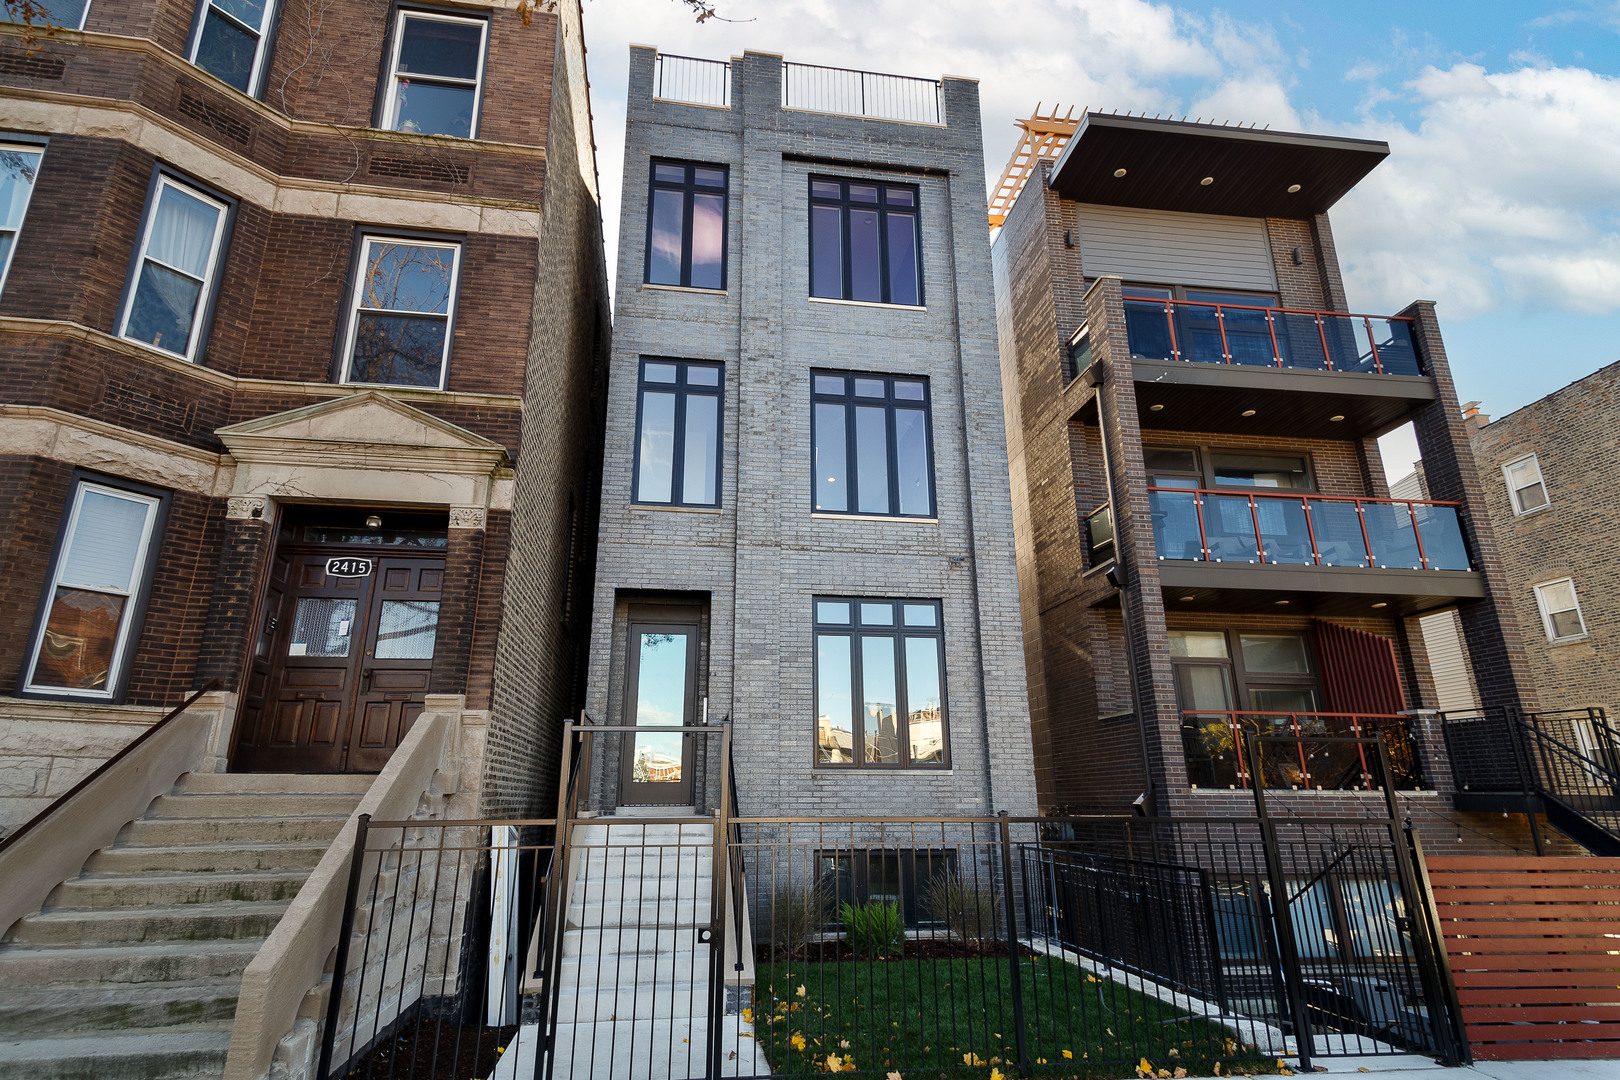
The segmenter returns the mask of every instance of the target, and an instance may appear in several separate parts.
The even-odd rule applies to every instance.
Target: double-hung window
[[[881,599],[862,597],[817,597],[813,599],[815,648],[816,760],[818,765],[935,767],[947,765],[947,730],[943,683],[944,656],[941,603],[936,600]]]
[[[382,126],[389,130],[470,138],[476,134],[488,23],[484,18],[468,18],[428,12],[402,11],[396,28],[382,113]]]
[[[918,233],[918,188],[912,185],[810,178],[810,295],[814,297],[920,307],[923,302]]]
[[[728,183],[728,167],[655,160],[652,165],[645,281],[652,284],[719,290],[726,288],[725,256]]]
[[[1502,469],[1510,494],[1514,516],[1521,516],[1540,510],[1550,505],[1550,500],[1540,468],[1537,455],[1531,454],[1505,464]]]
[[[12,144],[0,144],[0,290],[3,290],[13,251],[24,220],[43,155],[43,147]]]
[[[717,363],[656,359],[642,361],[638,393],[636,456],[634,485],[637,504],[713,507],[719,504],[720,449],[723,382],[723,365]]]
[[[935,514],[931,457],[929,385],[926,378],[871,375],[820,371],[812,372],[813,507],[818,512],[930,518]]]
[[[228,211],[226,204],[161,172],[152,193],[136,257],[134,277],[121,320],[120,335],[185,359],[195,360],[201,342],[206,314],[221,254]]]
[[[352,299],[344,367],[346,382],[444,389],[461,250],[458,243],[370,236],[363,237]]]
[[[90,0],[33,0],[34,13],[33,20],[35,25],[45,25],[56,28],[74,30],[83,30]],[[0,12],[0,21],[11,21],[16,17],[9,5]]]
[[[201,7],[191,46],[190,62],[242,92],[251,94],[255,92],[264,65],[269,26],[275,7],[273,0],[205,0]]]
[[[109,699],[115,697],[130,648],[135,612],[149,576],[149,564],[163,500],[157,493],[132,490],[82,479],[74,485],[39,623],[32,644],[25,683],[27,691]]]
[[[1579,605],[1573,580],[1568,578],[1535,585],[1535,594],[1548,640],[1553,642],[1583,637],[1587,632]]]

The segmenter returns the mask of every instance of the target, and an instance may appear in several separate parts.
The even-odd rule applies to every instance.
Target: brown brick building
[[[237,772],[377,772],[432,694],[488,738],[488,765],[462,781],[493,812],[531,811],[549,782],[560,719],[579,703],[601,450],[600,385],[608,333],[606,282],[578,3],[565,0],[525,17],[504,3],[344,5],[298,0],[264,6],[53,0],[51,33],[0,24],[0,605],[0,832],[26,819],[196,689],[217,680],[215,766]]]
[[[1470,430],[1484,490],[1484,505],[1496,534],[1515,612],[1524,634],[1526,658],[1544,708],[1564,710],[1601,706],[1612,716],[1620,704],[1620,672],[1613,663],[1620,640],[1620,602],[1598,539],[1611,533],[1620,496],[1620,362],[1605,367],[1493,422],[1476,416]]]
[[[1455,608],[1486,703],[1535,707],[1519,626],[1431,303],[1420,301],[1394,316],[1350,315],[1326,211],[1389,152],[1385,144],[1090,113],[1075,121],[1032,118],[1028,174],[1016,156],[993,207],[994,253],[1037,781],[1044,808],[1119,809],[1139,799],[1148,811],[1174,815],[1252,813],[1249,767],[1234,750],[1247,733],[1312,736],[1388,733],[1402,799],[1419,824],[1440,830],[1455,851],[1451,772],[1433,710],[1435,691],[1414,624],[1424,613]],[[1267,786],[1296,790],[1284,802],[1327,813],[1375,797],[1362,764],[1327,750],[1306,761],[1267,760]],[[1391,500],[1375,440],[1406,421],[1415,423],[1432,498]],[[1470,818],[1471,839],[1510,823]]]

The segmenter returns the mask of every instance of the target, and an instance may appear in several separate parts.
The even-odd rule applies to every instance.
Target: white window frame
[[[395,25],[389,62],[387,88],[379,121],[385,130],[397,130],[390,126],[390,117],[394,114],[401,75],[398,70],[406,19],[414,19],[455,23],[477,23],[481,29],[477,74],[472,81],[474,100],[467,138],[478,139],[481,116],[482,86],[487,59],[490,20],[486,18],[462,16],[410,9],[400,9]],[[465,81],[430,75],[425,81],[440,82],[450,85],[465,85]]]
[[[70,511],[43,598],[36,631],[28,656],[25,690],[30,693],[104,700],[113,700],[119,691],[140,595],[146,582],[149,558],[162,498],[82,478],[75,484]],[[121,616],[105,687],[99,690],[71,688],[35,683],[34,677],[56,591],[63,584],[62,573],[67,564],[85,494],[91,491],[109,497],[122,499],[146,506],[146,515],[132,564],[131,577],[126,591],[100,587],[92,589],[67,582],[68,587],[125,597],[127,601]]]
[[[1537,583],[1533,587],[1538,608],[1549,643],[1557,644],[1585,639],[1589,633],[1580,605],[1577,588],[1571,576]],[[1560,608],[1559,612],[1572,610],[1576,613],[1581,629],[1575,634],[1556,637],[1552,620],[1553,611],[1548,608],[1545,590],[1563,584],[1568,584],[1575,607],[1570,609]]]
[[[362,239],[347,311],[348,324],[341,364],[341,381],[345,384],[411,389],[446,389],[448,376],[448,357],[451,350],[458,296],[460,263],[463,246],[462,242],[378,234],[365,234]],[[362,311],[381,314],[427,314],[421,313],[399,312],[395,309],[361,308],[361,302],[371,246],[377,243],[446,248],[454,251],[447,297],[447,310],[444,316],[446,332],[440,359],[439,381],[435,387],[407,386],[403,384],[366,382],[351,377],[353,354]]]
[[[3,292],[9,271],[9,267],[15,256],[17,245],[23,225],[26,223],[27,215],[34,189],[37,185],[38,170],[42,166],[44,154],[47,148],[43,145],[6,142],[0,142],[0,151],[24,153],[31,153],[37,155],[35,182],[30,185],[28,195],[23,204],[22,217],[12,234],[12,244],[4,260],[0,262],[0,295]],[[0,225],[0,234],[8,231],[5,226]]]
[[[247,88],[242,92],[256,98],[267,57],[267,43],[271,35],[270,28],[277,14],[278,4],[273,0],[267,0],[261,29],[254,31],[258,38]],[[201,0],[187,58],[189,63],[200,68],[197,59],[203,33],[211,9],[216,10],[221,17],[238,26],[247,29],[246,25],[211,0]]]
[[[72,26],[64,26],[58,28],[60,29],[82,31],[92,4],[91,0],[86,0],[77,24]],[[33,25],[40,26],[48,25],[48,18],[43,23],[37,22]],[[0,14],[0,22],[11,21],[6,17]]]
[[[200,189],[164,173],[159,173],[156,184],[152,188],[144,213],[140,241],[118,324],[118,336],[147,348],[194,363],[202,344],[202,331],[211,302],[230,206]],[[210,249],[207,266],[188,338],[187,350],[183,353],[127,336],[128,326],[139,287],[141,272],[145,262],[153,224],[165,187],[171,187],[217,208],[219,212]]]
[[[1551,508],[1552,504],[1549,487],[1540,466],[1538,455],[1532,452],[1513,459],[1503,464],[1501,469],[1510,499],[1510,505],[1515,518],[1542,512]],[[1516,488],[1509,470],[1529,460],[1534,463],[1536,482],[1540,484],[1546,502],[1540,506],[1527,509],[1522,507],[1518,493],[1531,485]]]

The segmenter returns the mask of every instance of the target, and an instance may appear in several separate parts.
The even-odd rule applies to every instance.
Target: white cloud
[[[1333,212],[1338,245],[1355,305],[1386,311],[1421,296],[1444,301],[1446,318],[1465,318],[1508,307],[1529,310],[1545,306],[1591,314],[1620,309],[1620,243],[1614,215],[1620,204],[1620,81],[1580,68],[1529,66],[1495,74],[1476,64],[1460,63],[1444,69],[1429,67],[1404,87],[1418,119],[1415,128],[1387,121],[1367,121],[1350,133],[1387,139],[1393,153]]]

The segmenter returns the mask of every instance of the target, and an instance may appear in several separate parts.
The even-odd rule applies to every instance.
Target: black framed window
[[[812,371],[813,507],[818,512],[932,518],[935,512],[929,387],[927,378]]]
[[[944,913],[929,910],[928,897],[932,886],[957,874],[958,852],[950,849],[917,849],[854,844],[848,847],[817,850],[818,877],[825,894],[834,900],[835,921],[845,904],[893,903],[900,907],[907,928],[944,921]]]
[[[117,698],[134,645],[136,625],[150,578],[167,499],[163,492],[79,475],[70,490],[47,585],[33,633],[22,684],[26,693],[108,700]]]
[[[940,601],[859,597],[814,597],[813,602],[815,650],[816,764],[827,766],[868,767],[944,767],[947,763],[948,730],[945,704],[942,610]]]
[[[729,170],[727,166],[654,160],[651,165],[645,281],[649,283],[718,290],[726,288],[727,199]]]
[[[200,7],[190,49],[190,62],[244,93],[256,93],[266,60],[270,24],[275,12],[275,0],[206,0]]]
[[[812,297],[914,306],[923,305],[918,223],[919,189],[913,185],[811,177],[810,182],[810,293]]]
[[[719,505],[721,429],[724,370],[722,363],[646,358],[641,362],[637,407],[636,456],[633,481],[636,503],[659,505],[714,506]]]

